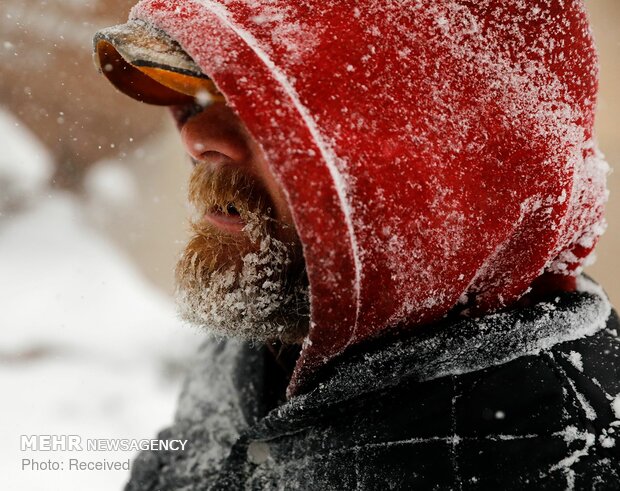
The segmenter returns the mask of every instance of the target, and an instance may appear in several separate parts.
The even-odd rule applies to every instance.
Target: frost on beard
[[[286,342],[293,342],[302,338],[308,326],[308,290],[305,280],[289,273],[294,255],[293,246],[266,233],[257,219],[249,222],[244,231],[248,236],[252,246],[250,251],[243,254],[237,264],[226,264],[212,271],[207,271],[198,252],[193,252],[190,257],[185,257],[189,271],[177,286],[176,297],[179,314],[183,320],[202,328],[217,336],[238,338],[256,342],[279,339]]]

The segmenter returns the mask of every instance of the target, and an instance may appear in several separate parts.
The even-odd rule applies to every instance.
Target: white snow
[[[575,426],[569,426],[562,432],[555,435],[562,436],[567,443],[571,443],[575,441],[581,441],[585,444],[582,448],[577,450],[550,468],[550,471],[560,470],[566,475],[567,481],[567,489],[571,490],[574,489],[575,482],[575,471],[571,468],[575,464],[583,457],[587,456],[591,447],[594,445],[596,440],[595,435],[587,432],[580,432]]]
[[[600,445],[604,448],[612,448],[615,446],[616,440],[611,435],[610,437],[608,433],[612,434],[614,432],[613,428],[608,429],[610,430],[603,430],[603,434],[599,436],[599,441]]]
[[[620,420],[620,394],[619,394],[612,400],[611,405],[612,409],[616,418],[616,419]]]
[[[21,470],[22,459],[57,460],[67,463],[68,459],[125,461],[133,457],[132,452],[20,452],[20,435],[77,435],[83,438],[125,438],[150,439],[172,420],[183,362],[199,340],[177,322],[171,301],[145,282],[126,257],[91,227],[84,203],[72,195],[47,189],[44,184],[50,171],[49,158],[26,132],[13,131],[7,143],[12,149],[12,161],[3,157],[1,170],[13,169],[12,176],[33,194],[9,215],[0,216],[0,327],[0,387],[3,421],[0,430],[0,459],[3,463],[2,488],[15,491],[39,489],[78,489],[91,491],[121,489],[128,471],[60,471],[50,472]],[[0,123],[11,129],[10,117],[1,112]],[[112,188],[119,179],[97,178],[98,184],[107,181]],[[23,155],[24,168],[18,166]]]
[[[583,372],[583,363],[581,354],[577,352],[573,351],[571,351],[569,355],[569,360],[575,368],[582,372]]]
[[[574,382],[559,365],[556,365],[558,370],[562,373],[565,379],[568,383],[582,408],[586,417],[592,421],[596,420],[597,414],[593,407],[585,396],[578,390]],[[553,360],[554,358],[552,354],[548,353],[549,358]],[[571,352],[571,356],[576,352]]]
[[[611,448],[615,446],[615,439],[611,437],[605,437],[600,440],[600,442],[601,446],[605,448]]]
[[[44,147],[32,133],[19,121],[1,107],[0,108],[0,163],[0,212],[8,206],[13,206],[14,202],[22,200],[41,190],[44,185],[49,181],[52,171],[52,161]]]
[[[584,411],[586,416],[589,420],[593,421],[598,417],[594,409],[587,399],[586,399],[584,395],[579,392],[574,388],[574,385],[571,380],[571,385],[574,390],[578,400],[582,407]]]
[[[114,206],[119,207],[133,204],[137,196],[137,185],[133,177],[127,168],[118,162],[113,160],[107,160],[99,162],[91,168],[85,178],[84,186],[86,193],[91,201],[95,201],[99,204],[106,206]]]

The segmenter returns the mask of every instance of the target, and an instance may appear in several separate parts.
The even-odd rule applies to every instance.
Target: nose
[[[205,107],[202,111],[188,119],[182,126],[180,131],[183,144],[188,154],[196,161],[206,161],[213,163],[242,164],[247,161],[250,153],[247,137],[238,118],[232,110],[223,103],[215,103]]]

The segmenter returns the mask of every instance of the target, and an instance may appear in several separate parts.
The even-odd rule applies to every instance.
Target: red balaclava
[[[215,83],[261,146],[288,199],[303,244],[310,286],[311,326],[288,393],[298,393],[307,375],[352,345],[396,327],[409,328],[438,321],[460,304],[479,314],[508,306],[526,293],[534,280],[545,273],[575,277],[604,229],[603,212],[607,166],[597,152],[592,133],[597,87],[597,59],[582,0],[531,0],[523,3],[498,0],[439,0],[434,2],[382,0],[143,0],[133,10],[130,17],[146,21],[173,37]]]

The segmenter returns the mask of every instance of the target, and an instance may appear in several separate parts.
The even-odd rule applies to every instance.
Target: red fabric
[[[350,345],[395,327],[410,328],[440,319],[461,302],[477,313],[492,311],[517,301],[543,271],[574,276],[602,232],[606,169],[591,140],[597,85],[596,56],[581,0],[531,0],[523,3],[494,0],[441,0],[434,2],[396,2],[392,0],[341,0],[337,2],[293,0],[143,0],[132,12],[132,17],[147,20],[175,38],[213,80],[259,142],[288,197],[304,248],[310,284],[312,325],[290,388],[293,394],[308,374]]]

